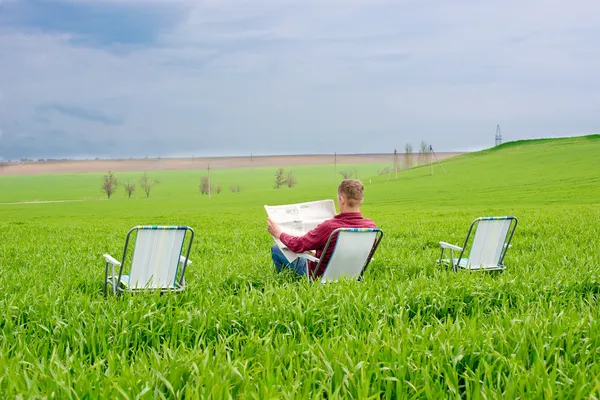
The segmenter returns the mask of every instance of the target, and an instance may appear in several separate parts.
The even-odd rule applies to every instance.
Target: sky
[[[600,1],[594,0],[507,0],[501,1],[455,0],[0,0],[0,159],[215,156],[265,154],[384,153],[411,143],[415,150],[423,139],[437,152],[474,150],[493,146],[497,124],[506,140],[600,133]]]

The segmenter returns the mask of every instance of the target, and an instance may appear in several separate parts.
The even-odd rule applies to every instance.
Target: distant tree
[[[358,179],[359,178],[358,171],[356,168],[353,168],[354,176],[355,179]]]
[[[345,179],[349,179],[353,177],[354,173],[354,171],[344,170],[345,171],[340,171],[340,173],[343,177]]]
[[[140,185],[142,189],[143,189],[145,193],[147,198],[150,196],[150,193],[154,185],[158,184],[160,182],[157,180],[151,180],[147,175],[147,173],[144,173],[140,179]]]
[[[136,185],[134,184],[129,183],[129,180],[124,186],[125,191],[128,196],[130,199],[133,193],[136,189]]]
[[[276,172],[275,175],[274,188],[277,189],[279,188],[286,183],[286,179],[285,172],[283,168],[279,168]]]
[[[237,185],[230,185],[229,188],[232,193],[236,193],[241,191],[241,187],[238,183]]]
[[[294,175],[293,177],[292,171],[290,171],[287,176],[286,181],[287,186],[290,188],[294,187],[297,183],[297,179]]]
[[[404,154],[405,161],[404,163],[406,168],[410,168],[412,165],[412,145],[409,143],[408,142],[405,146],[405,156]]]
[[[111,196],[115,191],[119,184],[118,180],[110,170],[107,175],[104,175],[103,180],[102,188],[101,188],[106,194],[109,200]]]
[[[222,190],[222,186],[219,184],[214,186],[214,191],[217,193],[215,194],[220,194]]]
[[[230,185],[229,188],[232,193],[235,193],[236,191],[236,186],[234,185]]]
[[[240,193],[239,192],[241,191],[241,187],[238,183],[236,186],[236,192]]]
[[[427,163],[429,154],[429,146],[426,141],[422,140],[420,144],[419,155],[420,163],[423,164]]]
[[[202,176],[201,178],[200,191],[202,195],[210,193],[209,192],[209,177],[207,176]]]

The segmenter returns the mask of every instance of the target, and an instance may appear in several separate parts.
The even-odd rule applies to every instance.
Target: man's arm
[[[324,247],[329,235],[328,234],[327,224],[321,224],[304,235],[305,236],[298,237],[283,233],[280,236],[280,240],[292,251],[296,253],[301,253],[310,250],[316,250]]]
[[[282,232],[276,223],[270,219],[268,221],[268,229],[271,234],[278,239],[291,251],[297,253],[301,253],[310,250],[316,250],[322,248],[327,241],[330,233],[326,223],[319,224],[317,227],[300,237],[293,236]]]

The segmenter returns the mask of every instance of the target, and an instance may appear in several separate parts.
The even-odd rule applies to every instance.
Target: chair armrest
[[[121,266],[121,263],[119,262],[110,255],[108,254],[104,254],[103,257],[105,258],[106,262],[112,264],[112,265]]]
[[[186,262],[186,258],[184,256],[180,256],[180,263],[184,263]],[[192,261],[188,259],[187,262],[188,265],[191,265],[192,263]]]
[[[320,261],[319,258],[318,258],[306,253],[300,253],[296,255],[300,258],[303,258],[314,262],[318,262]]]
[[[451,249],[457,251],[462,251],[463,249],[461,247],[444,242],[439,242],[442,248],[446,248]]]

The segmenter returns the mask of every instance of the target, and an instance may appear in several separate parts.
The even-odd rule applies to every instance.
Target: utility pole
[[[396,180],[397,178],[397,151],[395,148],[394,151],[393,169],[396,170]],[[389,181],[391,175],[392,169],[390,169],[388,173],[388,176],[386,181]]]
[[[431,175],[433,175],[433,156],[432,158],[433,152],[433,146],[429,145],[429,168],[431,169],[430,174]]]
[[[334,152],[334,182],[336,181],[337,177],[337,154],[338,153]]]
[[[207,170],[208,172],[208,198],[211,199],[211,187],[210,170],[210,163],[209,161]]]
[[[397,149],[394,149],[394,162],[395,178],[398,179],[398,156]]]
[[[497,127],[495,137],[495,146],[502,144],[502,136],[501,132],[500,127],[498,124]]]

